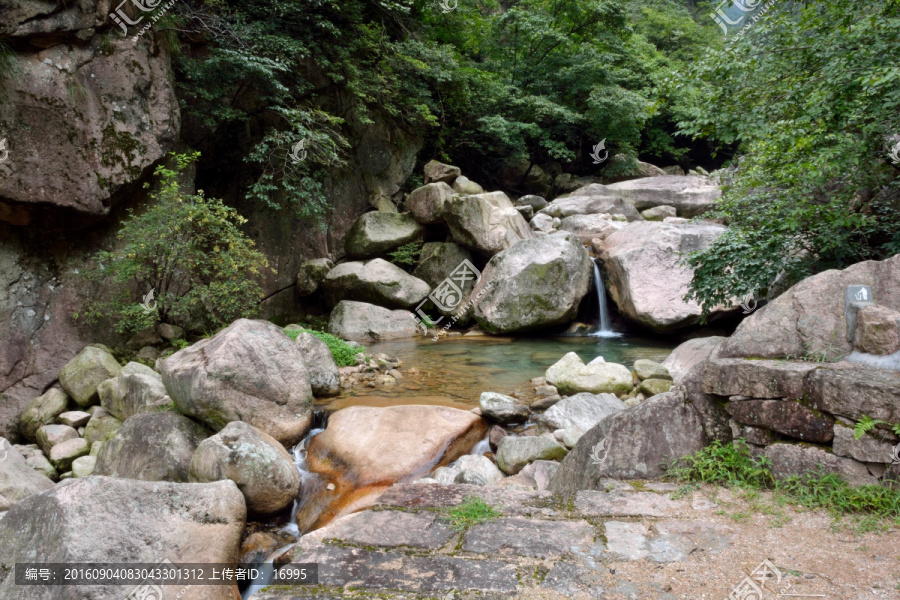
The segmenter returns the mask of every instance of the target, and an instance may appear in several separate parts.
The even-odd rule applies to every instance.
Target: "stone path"
[[[666,483],[630,483],[606,480],[606,491],[580,491],[571,499],[549,493],[464,485],[404,484],[393,486],[372,509],[349,515],[303,537],[293,551],[292,562],[318,562],[320,587],[270,588],[253,596],[251,600],[284,600],[314,598],[454,599],[483,598],[583,598],[644,600],[725,599],[766,559],[782,574],[780,581],[770,578],[762,596],[734,595],[735,599],[804,598],[853,599],[900,598],[900,534],[896,532],[858,534],[850,527],[833,527],[831,518],[823,513],[776,507],[764,497],[743,499],[722,488],[706,488],[673,500],[674,485]],[[479,496],[502,513],[502,517],[456,533],[444,523],[441,512],[462,502],[466,496]]]

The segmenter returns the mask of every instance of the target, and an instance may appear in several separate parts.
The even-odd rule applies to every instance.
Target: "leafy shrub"
[[[323,341],[328,347],[338,367],[347,366],[352,366],[356,364],[355,356],[357,353],[364,352],[364,348],[351,346],[345,341],[331,334],[324,332],[306,328],[301,328],[293,327],[284,331],[292,340],[296,340],[300,333],[310,333]]]
[[[255,316],[263,293],[257,278],[269,263],[239,228],[246,220],[219,200],[205,197],[202,191],[190,196],[181,189],[177,177],[200,153],[188,154],[173,154],[175,169],[158,166],[155,173],[158,180],[157,190],[151,193],[149,207],[141,212],[131,211],[116,235],[120,242],[113,250],[96,252],[92,267],[81,273],[87,280],[111,285],[113,291],[109,296],[88,298],[82,311],[74,316],[89,322],[112,316],[120,333],[131,333],[145,329],[160,321],[198,330],[209,330],[224,326],[238,318]],[[143,306],[137,299],[144,297]]]
[[[401,246],[389,254],[390,262],[402,268],[416,265],[418,261],[424,242],[420,241],[414,241]]]

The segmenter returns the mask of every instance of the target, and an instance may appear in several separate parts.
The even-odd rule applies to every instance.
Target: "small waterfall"
[[[589,335],[597,337],[618,337],[622,334],[613,331],[610,325],[610,320],[607,303],[606,292],[603,280],[596,261],[593,261],[593,277],[595,289],[598,298],[599,326],[597,330]]]
[[[307,465],[307,451],[312,438],[325,430],[324,414],[316,413],[315,419],[320,427],[311,429],[305,438],[290,450],[301,479],[300,491],[298,497],[293,504],[289,522],[280,530],[299,539],[301,535],[297,521],[297,514],[305,499],[313,496],[313,492],[319,489],[324,484],[318,474],[309,471]],[[242,597],[245,600],[268,585],[274,577],[275,570],[272,566],[275,559],[292,549],[295,544],[292,543],[280,548],[269,556],[261,567],[261,576],[256,580],[243,592]]]
[[[490,451],[489,435],[486,435],[485,438],[476,443],[470,451],[469,454],[479,456],[485,453]]]

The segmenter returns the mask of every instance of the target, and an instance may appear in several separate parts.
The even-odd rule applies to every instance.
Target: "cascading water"
[[[598,298],[599,326],[597,330],[589,335],[597,337],[618,337],[622,336],[611,328],[604,283],[599,269],[595,260],[593,263],[593,275],[595,290]]]
[[[307,464],[307,451],[312,438],[324,431],[324,421],[319,428],[311,429],[305,438],[290,450],[301,479],[300,492],[292,507],[290,521],[280,530],[299,539],[301,535],[297,521],[297,514],[305,499],[313,497],[314,493],[324,484],[321,478],[315,473],[309,471]],[[261,569],[261,576],[252,582],[248,588],[243,592],[242,597],[245,600],[268,585],[274,577],[274,569],[272,565],[275,559],[292,549],[295,544],[292,543],[278,549],[267,558]],[[321,416],[317,414],[317,418]]]

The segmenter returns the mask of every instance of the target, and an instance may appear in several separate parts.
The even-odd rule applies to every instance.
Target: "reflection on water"
[[[325,409],[335,410],[353,405],[386,406],[401,404],[438,404],[470,409],[476,405],[481,391],[494,391],[505,393],[516,391],[531,391],[530,379],[543,375],[546,369],[568,352],[576,352],[586,363],[601,355],[608,362],[619,363],[631,368],[635,360],[644,358],[659,361],[664,360],[676,345],[674,341],[629,336],[615,337],[502,338],[486,337],[444,337],[436,342],[424,337],[375,343],[367,346],[368,353],[382,353],[400,358],[403,362],[402,371],[405,377],[395,385],[373,388],[357,387],[322,405]],[[408,375],[407,370],[414,367],[419,370],[418,374]]]

